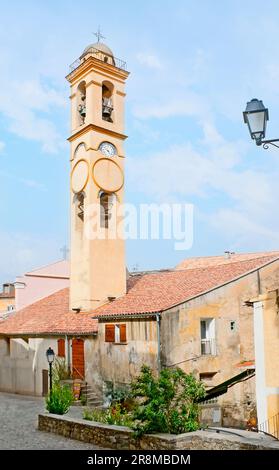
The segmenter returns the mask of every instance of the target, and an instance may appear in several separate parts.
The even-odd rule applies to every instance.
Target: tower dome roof
[[[113,57],[113,53],[109,47],[103,43],[99,42],[96,43],[92,44],[91,44],[85,48],[85,49],[82,54],[83,55],[90,51],[90,49],[94,48],[95,49],[111,57]]]

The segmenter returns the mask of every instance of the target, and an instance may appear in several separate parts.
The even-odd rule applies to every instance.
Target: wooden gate
[[[72,360],[73,378],[78,379],[84,379],[85,366],[84,361],[84,341],[81,339],[73,339],[72,342]]]

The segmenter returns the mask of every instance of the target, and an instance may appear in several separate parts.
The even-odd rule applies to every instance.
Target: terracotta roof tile
[[[205,267],[221,265],[230,264],[234,262],[246,261],[263,257],[270,256],[279,257],[279,251],[275,251],[271,252],[246,253],[231,253],[228,259],[225,255],[219,256],[199,257],[187,258],[185,259],[177,265],[175,269],[191,269]]]
[[[137,276],[133,275],[128,286],[128,293],[124,296],[95,310],[94,316],[111,315],[121,315],[159,312],[168,309],[185,301],[231,281],[266,264],[272,260],[279,259],[279,255],[270,254],[266,253],[266,255],[248,260],[236,262],[231,262],[223,265],[209,266],[201,268],[167,271],[142,274]]]
[[[36,335],[63,334],[89,334],[97,331],[97,321],[92,319],[92,314],[86,313],[76,313],[69,311],[69,289],[65,288],[28,306],[12,315],[6,320],[0,322],[0,334],[11,335],[19,335],[23,334]]]
[[[147,313],[151,314],[165,310],[234,280],[267,264],[272,261],[279,260],[278,251],[277,255],[270,253],[260,254],[249,259],[224,264],[210,265],[193,269],[186,269],[163,271],[133,275],[128,279],[128,293],[112,302],[108,303],[89,313],[74,313],[69,310],[69,289],[65,288],[19,311],[0,323],[0,334],[13,335],[21,335],[25,334],[34,335],[67,334],[91,334],[97,331],[97,320],[91,317],[143,314]]]

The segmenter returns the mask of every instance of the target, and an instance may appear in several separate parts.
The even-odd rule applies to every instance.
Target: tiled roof
[[[94,311],[94,316],[125,315],[129,314],[152,313],[163,311],[181,303],[240,277],[247,273],[260,267],[275,259],[279,259],[279,253],[276,257],[274,254],[266,253],[267,254],[248,260],[228,263],[223,265],[209,266],[201,268],[156,272],[131,276],[127,294],[110,303],[100,307]]]
[[[97,321],[92,319],[92,314],[80,312],[80,313],[69,312],[69,289],[65,288],[47,297],[32,304],[12,315],[6,320],[0,322],[0,334],[11,335],[38,335],[61,334],[89,334],[97,331]]]
[[[5,298],[10,299],[8,298],[14,299],[15,297],[15,292],[11,293],[2,293],[4,292],[0,293],[0,298]]]
[[[249,361],[243,361],[237,364],[236,363],[236,367],[240,367],[251,368],[255,367],[255,360],[251,360]]]
[[[219,256],[199,257],[187,258],[185,259],[177,265],[175,269],[190,269],[221,265],[230,264],[234,262],[245,261],[256,259],[263,257],[268,257],[270,256],[279,257],[279,251],[275,251],[271,252],[246,253],[230,253],[227,258],[225,255]]]
[[[191,269],[185,269],[136,274],[131,276],[128,280],[128,291],[126,295],[106,304],[91,312],[72,313],[69,309],[69,289],[65,288],[19,311],[0,323],[0,334],[13,335],[87,334],[91,334],[97,331],[98,325],[97,320],[91,317],[146,314],[151,314],[163,311],[221,286],[266,265],[270,262],[279,260],[279,254],[270,253],[264,253],[250,259],[222,264]]]

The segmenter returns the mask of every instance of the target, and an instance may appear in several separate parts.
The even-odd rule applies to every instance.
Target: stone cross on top
[[[97,38],[97,41],[99,44],[100,40],[101,39],[107,39],[101,34],[100,27],[99,25],[97,32],[93,33]]]

